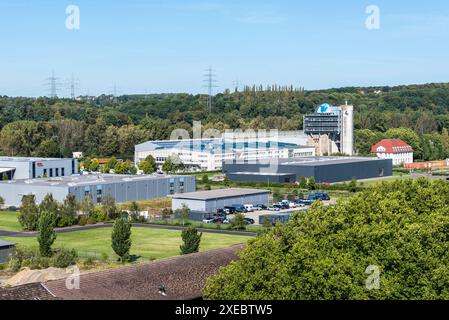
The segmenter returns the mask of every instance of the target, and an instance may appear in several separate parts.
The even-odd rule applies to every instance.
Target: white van
[[[245,204],[244,206],[247,212],[253,212],[254,210],[254,206],[251,204]]]

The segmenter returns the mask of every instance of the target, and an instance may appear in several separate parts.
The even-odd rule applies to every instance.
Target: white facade
[[[224,139],[187,140],[165,141],[151,141],[135,146],[135,164],[137,165],[143,160],[150,155],[154,157],[158,166],[162,166],[165,161],[169,158],[181,160],[186,167],[192,168],[203,171],[217,171],[222,169],[222,163],[229,160],[246,161],[276,158],[281,158],[306,157],[315,156],[315,146],[302,146],[294,144],[295,141],[302,141],[303,136],[294,131],[289,134],[274,136],[262,139],[258,139],[248,135],[245,140],[241,133],[233,139],[229,140],[229,135]]]
[[[399,166],[405,164],[409,164],[414,162],[414,159],[413,152],[399,152],[389,153],[384,151],[386,151],[384,147],[378,147],[377,150],[377,157],[381,159],[392,159],[394,167],[395,166]]]

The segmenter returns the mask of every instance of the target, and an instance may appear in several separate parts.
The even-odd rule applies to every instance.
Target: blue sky
[[[73,72],[80,82],[79,94],[92,94],[111,93],[115,82],[120,93],[205,92],[202,83],[204,71],[210,64],[216,69],[219,91],[233,86],[233,82],[238,79],[241,84],[291,84],[311,89],[347,86],[388,85],[434,82],[449,82],[449,1],[357,0],[296,0],[257,0],[206,0],[202,1],[186,0],[120,0],[0,0],[0,94],[34,96],[44,95],[48,92],[43,81],[53,71],[64,82]],[[81,29],[74,31],[65,29],[66,7],[72,4],[80,7]],[[364,24],[368,16],[365,11],[368,5],[376,5],[380,8],[381,30],[368,30]],[[68,95],[70,91],[63,86],[60,95]]]

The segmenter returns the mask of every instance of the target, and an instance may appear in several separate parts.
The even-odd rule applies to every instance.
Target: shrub
[[[79,220],[78,224],[81,226],[85,226],[88,222],[88,218],[89,219],[86,215],[82,215]]]
[[[108,254],[103,252],[101,255],[101,261],[106,262],[110,259],[109,258]]]
[[[199,251],[200,244],[202,236],[202,233],[198,233],[197,229],[193,228],[187,228],[182,231],[182,237],[183,243],[180,247],[181,255],[184,255],[194,253]]]
[[[21,269],[22,263],[22,261],[17,258],[12,258],[9,260],[9,264],[8,267],[11,271],[16,272],[17,272]]]
[[[67,249],[61,248],[56,250],[52,259],[52,266],[53,266],[57,268],[66,268],[70,266],[75,265],[78,259],[78,255],[75,249]]]

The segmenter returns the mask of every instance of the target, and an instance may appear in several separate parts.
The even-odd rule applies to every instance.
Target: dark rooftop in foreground
[[[202,200],[207,200],[225,198],[242,196],[264,194],[271,192],[268,190],[252,189],[240,188],[231,188],[227,189],[219,189],[207,191],[201,191],[188,193],[178,194],[173,195],[172,198],[179,199]]]
[[[244,244],[231,247],[188,255],[175,257],[170,259],[117,268],[98,272],[81,275],[79,290],[67,290],[65,279],[47,282],[43,284],[54,297],[65,300],[190,300],[202,298],[202,292],[205,286],[207,278],[217,273],[220,267],[228,265],[230,262],[238,259],[237,252],[244,248]]]
[[[244,248],[243,244],[225,248],[176,257],[169,259],[116,268],[97,272],[88,273],[80,275],[80,289],[67,290],[66,279],[62,279],[43,283],[35,283],[9,288],[0,288],[0,300],[192,300],[202,298],[202,294],[207,278],[217,273],[219,268],[227,265],[238,258],[237,253]]]

